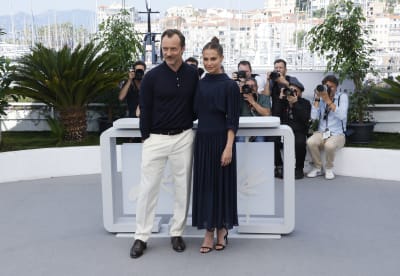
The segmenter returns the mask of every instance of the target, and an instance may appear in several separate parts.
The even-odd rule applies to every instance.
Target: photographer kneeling
[[[304,91],[304,87],[295,77],[289,81],[289,87],[282,88],[279,97],[279,109],[277,110],[282,124],[285,124],[291,127],[294,133],[295,139],[295,157],[296,161],[295,166],[295,179],[300,179],[304,177],[304,172],[303,172],[306,153],[306,142],[309,125],[309,121],[311,110],[311,105],[309,101],[302,98],[302,92]],[[278,168],[282,168],[283,164],[280,150],[276,150],[276,160]],[[278,172],[278,177],[282,177],[283,172],[282,170]]]
[[[270,96],[258,93],[258,87],[257,82],[255,78],[249,78],[239,83],[241,95],[241,112],[240,116],[271,116],[271,111]],[[261,142],[265,141],[265,137],[259,136],[257,137],[250,137],[249,140],[251,142]],[[242,136],[238,136],[236,139],[237,142],[244,142],[246,137]]]

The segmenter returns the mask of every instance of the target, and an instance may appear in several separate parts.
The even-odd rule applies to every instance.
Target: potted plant
[[[311,51],[325,57],[327,61],[327,66],[326,71],[331,71],[338,75],[340,82],[348,78],[353,81],[355,89],[350,94],[349,100],[348,121],[348,127],[353,133],[350,137],[359,137],[357,133],[359,129],[367,128],[368,135],[359,142],[368,144],[374,124],[370,115],[369,106],[371,103],[371,90],[369,86],[364,86],[363,82],[367,73],[376,73],[372,67],[372,60],[371,55],[374,51],[372,47],[372,41],[368,37],[370,31],[366,28],[365,23],[366,19],[363,14],[361,6],[348,1],[340,1],[334,5],[333,12],[329,14],[322,24],[313,27],[307,34],[310,40],[310,47]],[[353,139],[352,142],[358,142]]]
[[[351,93],[349,97],[348,122],[347,126],[347,130],[350,135],[348,135],[348,139],[350,143],[359,144],[367,144],[371,141],[374,128],[375,124],[372,110],[371,109],[374,105],[372,101],[374,95],[373,90],[373,85],[369,83],[365,83],[359,91]]]
[[[13,94],[31,98],[47,104],[55,109],[59,116],[64,132],[64,141],[80,141],[84,139],[87,133],[86,112],[86,107],[98,95],[114,88],[122,77],[121,73],[114,71],[117,61],[112,53],[106,51],[100,52],[101,48],[91,43],[84,46],[78,45],[74,50],[66,46],[59,50],[48,48],[41,44],[37,44],[30,53],[21,57],[18,61],[18,65],[11,77],[14,82],[11,91]]]
[[[138,33],[134,29],[134,24],[130,20],[130,15],[128,11],[123,8],[120,12],[109,17],[99,25],[99,31],[96,36],[95,39],[104,50],[114,53],[115,57],[117,61],[114,70],[127,74],[129,68],[141,55],[143,51]],[[96,101],[105,105],[105,110],[103,111],[103,115],[98,118],[100,132],[101,132],[111,126],[113,121],[125,115],[126,107],[121,105],[118,96],[120,88],[117,86],[111,90],[104,93],[97,98]]]

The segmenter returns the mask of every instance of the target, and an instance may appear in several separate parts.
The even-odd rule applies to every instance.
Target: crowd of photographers
[[[295,178],[300,179],[304,177],[304,165],[306,154],[308,148],[312,159],[313,167],[307,174],[308,177],[315,177],[324,174],[326,179],[334,179],[335,175],[333,171],[335,154],[336,151],[345,145],[345,129],[347,118],[348,98],[346,93],[337,92],[338,80],[334,75],[327,75],[314,90],[314,96],[311,102],[303,98],[304,86],[296,77],[288,75],[286,61],[278,58],[274,63],[274,70],[263,75],[253,74],[250,62],[245,60],[238,62],[237,71],[232,73],[232,78],[238,83],[241,94],[241,116],[276,116],[280,118],[281,123],[289,126],[293,131],[295,138]],[[140,83],[146,69],[145,63],[139,61],[134,63],[128,74],[128,80],[122,84],[119,99],[127,102],[127,117],[139,117],[140,113],[138,103]],[[283,163],[281,152],[283,145],[281,136],[273,137],[247,137],[237,136],[236,142],[274,142],[274,162],[275,166],[274,175],[278,178],[283,178]],[[191,57],[184,61],[198,70],[199,78],[203,77],[205,73],[199,66],[197,59]],[[310,122],[315,121],[318,127],[310,137]],[[320,159],[323,150],[325,154],[325,163]]]

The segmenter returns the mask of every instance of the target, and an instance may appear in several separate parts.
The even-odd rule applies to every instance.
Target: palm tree
[[[386,86],[382,87],[377,87],[379,86],[374,87],[374,91],[378,92],[378,96],[393,102],[394,103],[400,103],[400,75],[393,79],[389,78],[383,79],[384,83],[385,81]]]
[[[5,109],[8,105],[7,89],[11,83],[11,80],[9,76],[14,67],[11,64],[9,59],[3,56],[0,56],[0,118],[2,115],[6,115],[5,110]],[[4,29],[0,27],[0,36],[5,34]],[[0,125],[0,146],[2,141],[1,128],[1,123]],[[11,97],[15,98],[12,94]]]
[[[43,102],[52,107],[58,112],[62,126],[65,128],[65,141],[82,141],[86,136],[86,107],[94,98],[100,94],[109,92],[116,86],[124,75],[113,70],[116,66],[117,59],[109,52],[100,52],[100,46],[96,47],[92,42],[83,47],[80,45],[73,50],[65,45],[61,50],[47,48],[41,44],[36,44],[31,53],[24,56],[18,61],[18,65],[15,72],[12,76],[14,83],[12,93],[37,100]]]

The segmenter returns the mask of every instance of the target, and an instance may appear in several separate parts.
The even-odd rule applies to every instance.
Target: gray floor
[[[102,222],[101,187],[99,175],[77,176],[0,184],[0,275],[152,275],[343,275],[400,275],[400,182],[344,177],[338,176],[334,181],[326,181],[321,178],[296,181],[296,228],[293,233],[278,239],[231,239],[225,251],[202,255],[197,252],[202,239],[186,238],[188,249],[183,253],[176,253],[171,249],[167,238],[154,238],[149,241],[149,247],[142,258],[134,260],[128,256],[132,240],[127,238],[117,238],[103,229]]]

